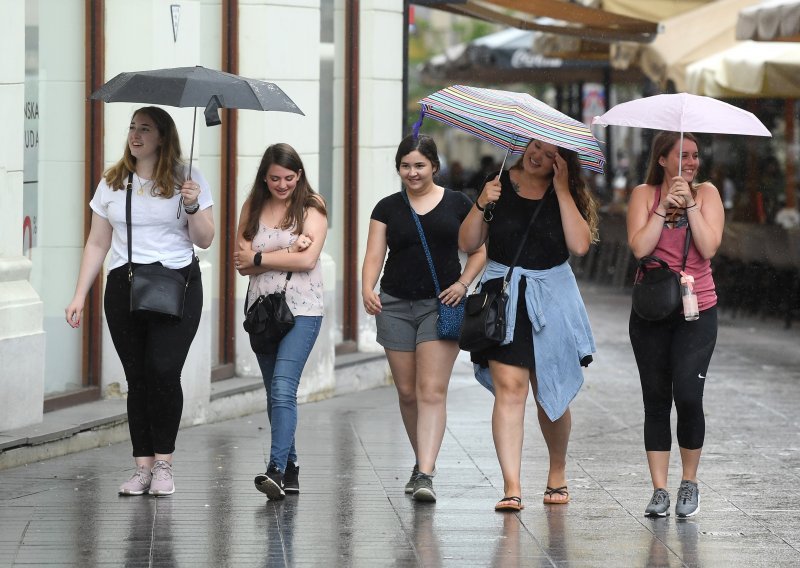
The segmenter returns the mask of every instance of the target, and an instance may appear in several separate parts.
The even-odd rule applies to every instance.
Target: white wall
[[[0,53],[4,54],[0,62],[0,122],[3,126],[3,134],[0,138],[0,370],[0,431],[31,425],[41,421],[43,410],[45,337],[42,326],[43,303],[29,281],[31,262],[22,255],[23,191],[23,132],[25,35],[25,5],[17,0],[0,0],[0,11],[6,21],[0,39]]]

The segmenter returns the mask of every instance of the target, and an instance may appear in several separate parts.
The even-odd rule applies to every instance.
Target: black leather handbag
[[[465,306],[465,316],[459,339],[459,348],[471,352],[483,350],[501,343],[505,337],[506,329],[506,309],[508,297],[505,291],[508,283],[504,280],[501,291],[493,292],[477,292],[468,296]]]
[[[465,351],[476,352],[498,345],[504,340],[506,332],[506,313],[508,298],[506,290],[510,280],[513,269],[517,262],[526,241],[531,228],[545,200],[553,190],[549,188],[536,208],[521,239],[512,263],[503,279],[502,287],[496,292],[484,291],[484,285],[480,285],[480,290],[468,296],[466,301],[464,318],[459,339],[459,347]]]
[[[245,318],[243,324],[244,329],[248,332],[251,348],[256,354],[262,354],[275,353],[281,340],[291,330],[295,323],[294,317],[285,299],[286,288],[291,277],[292,273],[288,271],[286,282],[282,290],[266,295],[260,295],[248,309],[246,305],[249,288],[245,301]]]
[[[188,279],[179,271],[165,267],[160,263],[141,265],[134,269],[132,262],[132,234],[131,211],[132,179],[134,173],[130,172],[128,179],[126,201],[126,212],[128,259],[128,273],[130,284],[130,312],[159,314],[181,320],[183,314],[186,291],[188,287]]]
[[[665,319],[678,312],[682,305],[680,282],[680,275],[671,269],[666,261],[656,256],[643,256],[639,261],[632,292],[632,307],[635,313],[641,318],[648,321],[659,321]],[[691,231],[687,227],[682,266],[681,270],[685,269],[691,235]]]

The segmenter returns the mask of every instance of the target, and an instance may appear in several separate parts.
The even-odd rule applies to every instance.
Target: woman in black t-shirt
[[[525,408],[529,391],[533,388],[539,423],[551,458],[543,504],[566,504],[569,500],[566,476],[566,457],[571,425],[569,403],[577,393],[583,381],[581,368],[591,361],[594,344],[586,313],[575,279],[567,262],[570,255],[583,256],[598,236],[596,205],[580,176],[580,165],[577,153],[537,140],[532,140],[521,159],[507,171],[488,179],[461,227],[459,244],[465,250],[487,245],[488,262],[481,289],[499,291],[508,268],[514,267],[508,286],[507,337],[503,344],[471,354],[483,378],[488,368],[495,395],[492,424],[494,441],[504,480],[504,496],[495,506],[496,511],[518,511],[522,508],[521,469]],[[515,255],[532,217],[537,208],[539,213],[529,231],[515,263]]]
[[[480,246],[470,253],[462,273],[458,252],[458,231],[472,204],[465,195],[436,185],[432,179],[440,167],[436,145],[429,136],[408,136],[400,143],[394,160],[404,189],[381,200],[374,209],[370,221],[367,248],[362,269],[362,297],[366,313],[376,316],[377,341],[384,347],[398,393],[401,414],[416,460],[412,475],[404,490],[416,500],[435,501],[432,479],[446,424],[446,394],[453,366],[459,351],[457,341],[439,339],[436,329],[439,302],[456,306],[467,293],[468,287],[485,263],[485,248]],[[438,297],[429,265],[410,206],[418,214],[441,289]],[[379,294],[374,291],[382,270]]]

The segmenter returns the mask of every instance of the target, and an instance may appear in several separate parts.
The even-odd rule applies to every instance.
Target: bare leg
[[[446,427],[446,401],[448,387],[454,363],[459,351],[456,341],[425,341],[417,345],[416,370],[416,406],[417,420],[416,429],[418,469],[423,473],[432,474],[441,445]]]
[[[667,485],[668,472],[670,456],[670,451],[647,451],[647,458],[654,490],[655,489],[662,488],[666,489]]]
[[[135,458],[135,462],[137,466],[137,468],[143,466],[148,467],[146,468],[151,469],[153,465],[155,460],[154,456],[141,456]]]
[[[680,451],[682,463],[682,480],[687,480],[697,482],[697,472],[701,455],[702,448],[690,450],[684,448],[680,448]]]
[[[495,398],[492,419],[493,438],[504,481],[504,496],[521,496],[520,472],[521,468],[521,456],[524,434],[524,422],[525,406],[529,388],[529,369],[508,365],[494,361],[489,361],[489,366],[495,390]]]
[[[418,458],[417,431],[418,412],[417,408],[416,387],[416,352],[405,352],[386,349],[386,354],[398,394],[400,411],[404,426],[416,458]]]
[[[548,450],[549,458],[549,469],[547,486],[551,488],[558,488],[567,486],[566,473],[566,462],[569,438],[571,431],[571,413],[569,408],[556,421],[551,421],[535,396],[538,421]],[[551,501],[567,501],[569,496],[554,493],[547,498]],[[530,373],[530,381],[534,393],[538,392],[538,386],[535,373],[532,369]]]
[[[172,464],[172,454],[160,454],[156,453],[153,459],[153,461],[163,460],[170,464]]]

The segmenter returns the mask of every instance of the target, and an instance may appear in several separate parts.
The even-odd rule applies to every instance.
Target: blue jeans
[[[271,428],[271,446],[268,466],[273,465],[282,472],[286,470],[287,461],[297,462],[295,435],[297,423],[297,394],[303,369],[320,331],[322,316],[296,316],[294,326],[280,342],[277,353],[265,354],[257,354],[257,359],[261,370],[267,397],[267,410]]]

